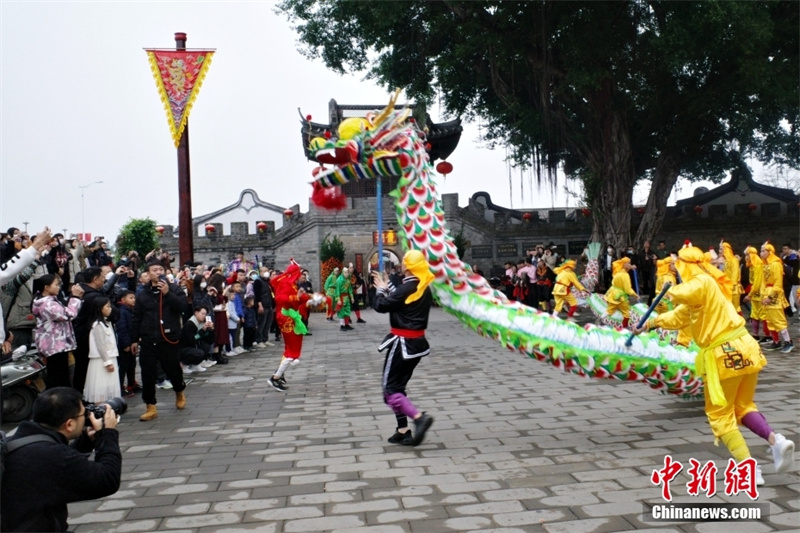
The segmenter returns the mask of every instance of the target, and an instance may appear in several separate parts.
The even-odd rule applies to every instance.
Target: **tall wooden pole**
[[[189,130],[187,121],[177,149],[178,170],[179,206],[179,254],[180,266],[194,261],[193,256],[193,245],[194,229],[192,221],[192,212],[189,143]],[[187,37],[185,33],[179,33],[174,34],[177,50],[185,50]]]

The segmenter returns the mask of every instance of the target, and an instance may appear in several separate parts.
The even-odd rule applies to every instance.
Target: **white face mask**
[[[607,251],[607,253],[611,254],[613,253],[613,249],[612,248],[608,248]]]
[[[207,287],[207,283],[205,282],[201,282],[200,284],[200,288],[203,289],[205,289]]]
[[[270,272],[266,272],[260,275],[263,277],[261,278],[268,279],[270,278]]]

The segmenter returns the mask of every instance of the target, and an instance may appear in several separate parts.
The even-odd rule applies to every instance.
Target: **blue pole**
[[[666,282],[663,286],[661,291],[656,297],[650,305],[646,313],[643,315],[638,323],[637,328],[642,328],[647,321],[649,317],[670,288],[672,284],[670,282]],[[631,333],[625,343],[625,346],[630,347],[632,343],[635,333]]]
[[[640,291],[639,286],[637,269],[633,269],[635,288],[635,292],[636,290],[637,295],[640,295]]]
[[[384,272],[383,257],[383,247],[382,224],[382,181],[380,177],[376,177],[376,181],[377,211],[378,254],[378,270],[381,274],[382,277]]]

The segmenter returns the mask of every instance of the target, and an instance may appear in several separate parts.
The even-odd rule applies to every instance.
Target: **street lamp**
[[[85,239],[85,219],[84,198],[84,194],[85,190],[95,184],[102,184],[104,181],[96,181],[86,185],[78,186],[79,189],[81,189],[81,231],[84,236],[83,239]]]

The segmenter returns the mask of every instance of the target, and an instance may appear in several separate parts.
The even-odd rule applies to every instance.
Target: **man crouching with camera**
[[[33,411],[33,421],[22,422],[14,436],[8,440],[8,449],[2,481],[1,515],[2,531],[26,531],[67,532],[68,503],[99,498],[113,494],[119,489],[121,478],[121,456],[117,429],[117,413],[107,404],[100,405],[88,412],[82,402],[80,393],[73,388],[57,387],[45,391],[35,400]],[[96,417],[97,407],[105,407],[105,414],[100,418]],[[27,443],[19,447],[13,443],[27,438]],[[93,450],[95,455],[94,461],[89,460],[88,455]]]

